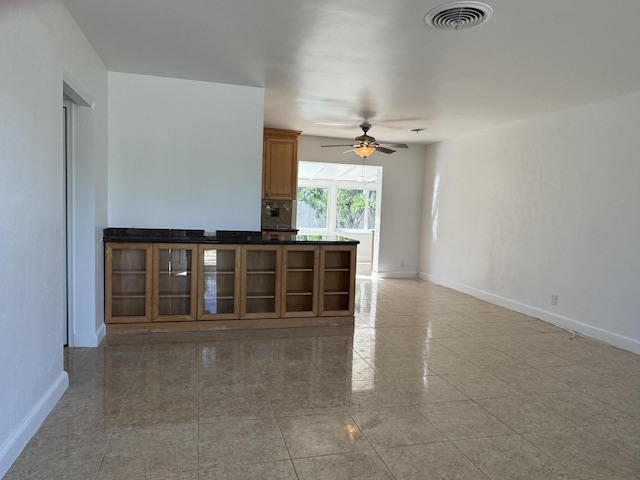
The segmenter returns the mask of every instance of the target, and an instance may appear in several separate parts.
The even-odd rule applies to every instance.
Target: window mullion
[[[364,209],[365,207],[363,218],[363,230],[366,230],[369,224],[368,218],[369,216],[369,190],[365,188],[364,191],[365,204]]]
[[[329,231],[333,232],[337,231],[337,190],[336,183],[337,182],[333,181],[330,188],[328,201],[330,212],[329,227]]]

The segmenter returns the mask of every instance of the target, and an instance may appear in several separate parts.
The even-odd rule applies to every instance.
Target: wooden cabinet
[[[321,250],[319,284],[319,316],[353,315],[354,311],[356,256],[356,248],[347,246],[323,246]]]
[[[240,252],[240,246],[226,245],[200,245],[198,263],[200,274],[200,280],[198,284],[198,320],[230,319],[238,318],[240,314],[240,265],[241,261]]]
[[[241,305],[240,318],[278,318],[280,314],[280,301],[281,259],[282,247],[274,245],[251,245],[242,247],[241,297]]]
[[[152,305],[152,321],[181,321],[196,320],[197,299],[195,294],[197,290],[197,245],[191,244],[168,244],[153,244],[153,282]]]
[[[341,324],[353,324],[355,282],[355,245],[281,244],[203,244],[110,242],[105,245],[105,317],[111,331],[157,328],[162,324],[164,329],[235,328],[249,328]]]
[[[132,323],[166,321],[187,321],[196,319],[196,262],[197,245],[134,243],[108,243],[105,250],[105,322],[110,323]]]
[[[269,129],[265,129],[263,143],[263,175],[262,198],[266,200],[295,200],[297,195],[297,182],[298,162],[297,158],[298,138],[301,132],[297,131]]]
[[[319,247],[306,245],[290,246],[284,248],[283,255],[282,300],[282,317],[308,317],[317,316],[318,308],[318,285]]]
[[[150,322],[152,315],[151,309],[152,275],[152,249],[150,244],[132,243],[122,243],[120,244],[107,244],[105,251],[105,316],[106,322],[129,323]]]

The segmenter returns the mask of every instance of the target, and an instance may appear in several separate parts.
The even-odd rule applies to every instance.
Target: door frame
[[[78,171],[93,161],[93,157],[83,157],[92,147],[94,140],[90,133],[93,125],[93,99],[71,76],[64,72],[62,87],[62,107],[67,109],[67,117],[61,133],[63,143],[62,180],[64,192],[63,209],[64,220],[62,225],[65,248],[65,266],[62,280],[64,284],[64,313],[61,317],[63,338],[66,329],[67,346],[90,346],[82,332],[87,328],[77,319],[78,315],[85,315],[84,308],[83,292],[77,293],[78,283],[84,283],[88,273],[95,267],[85,245],[88,234],[94,235],[94,229],[89,222],[78,217],[92,204],[86,197],[87,193],[83,180],[78,180]],[[83,150],[78,153],[77,148]]]
[[[73,303],[72,295],[74,291],[69,287],[72,283],[73,267],[72,260],[73,256],[72,231],[72,182],[73,178],[72,171],[71,139],[72,127],[72,101],[65,95],[63,98],[63,160],[64,218],[65,265],[63,286],[64,290],[63,307],[63,321],[62,332],[64,346],[69,346],[69,342],[71,328],[70,321],[73,317],[71,310]]]

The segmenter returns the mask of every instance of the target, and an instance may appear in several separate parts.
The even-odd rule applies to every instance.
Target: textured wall
[[[640,188],[639,136],[640,114],[640,92],[487,131],[480,134],[428,147],[424,191],[421,262],[422,276],[515,308],[640,353]],[[558,305],[551,305],[551,295],[558,295]]]
[[[100,303],[102,267],[99,232],[106,222],[106,173],[107,71],[64,7],[56,0],[0,1],[0,158],[2,173],[0,177],[0,286],[0,443],[0,478],[7,469],[66,388],[68,378],[63,370],[62,328],[65,322],[64,291],[65,259],[63,138],[62,128],[63,78],[72,78],[96,101],[92,108],[91,149],[82,181],[87,182],[86,210],[82,227],[80,261],[87,279],[85,293],[89,313],[77,329],[95,335],[97,319],[94,306]]]

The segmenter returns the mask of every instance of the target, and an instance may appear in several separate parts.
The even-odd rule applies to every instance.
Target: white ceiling
[[[379,141],[427,143],[640,90],[640,0],[483,0],[495,10],[489,22],[468,30],[442,31],[424,25],[423,15],[444,0],[62,0],[109,70],[260,87],[265,87],[265,127],[302,130],[304,134],[351,139],[360,133],[357,127],[318,125],[339,122],[358,124],[366,114],[373,125],[371,132]],[[407,131],[412,128],[427,128],[422,134]]]

